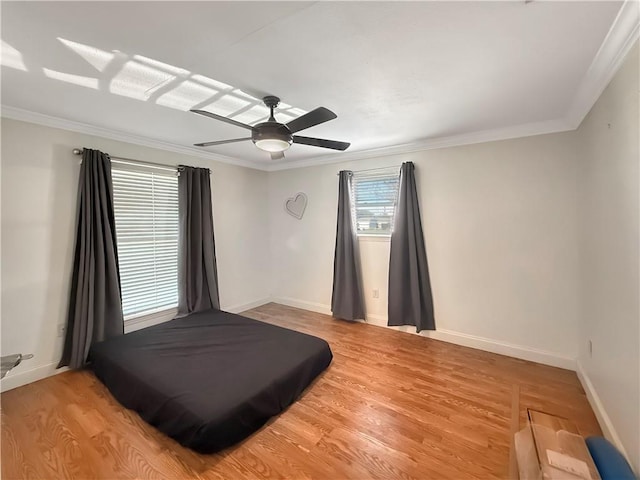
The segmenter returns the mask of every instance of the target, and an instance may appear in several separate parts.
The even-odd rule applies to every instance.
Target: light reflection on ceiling
[[[111,80],[109,84],[109,91],[115,94],[145,101],[149,99],[154,92],[176,79],[177,76],[162,69],[147,65],[135,60],[130,60],[125,63],[121,69]]]
[[[101,73],[114,58],[114,54],[92,47],[58,37],[57,39],[67,47],[79,55],[97,70]]]
[[[160,96],[156,101],[157,104],[181,110],[188,110],[193,106],[206,100],[220,92],[196,82],[188,79],[185,80],[172,90]]]
[[[12,68],[24,71],[28,71],[24,63],[21,53],[3,40],[2,41],[2,45],[0,57],[2,65]]]
[[[105,89],[113,94],[141,101],[153,102],[162,106],[184,111],[196,108],[205,110],[249,124],[259,123],[268,119],[270,111],[264,105],[262,100],[224,83],[167,63],[139,55],[132,55],[116,50],[110,52],[88,45],[58,37],[58,41],[72,52],[80,57],[97,71],[96,76],[88,76],[73,72],[65,72],[50,68],[42,68],[42,72],[47,78],[97,90]],[[20,70],[27,71],[22,54],[3,40],[0,63],[4,66]],[[278,120],[285,123],[308,112],[287,104],[281,103],[278,109]]]
[[[53,70],[47,68],[43,68],[43,73],[49,78],[66,82],[85,87],[94,89],[98,90],[99,82],[97,78],[89,77],[66,73]]]

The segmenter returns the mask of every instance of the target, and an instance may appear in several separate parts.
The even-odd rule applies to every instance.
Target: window
[[[114,205],[123,311],[125,320],[170,309],[177,306],[178,297],[177,286],[178,234],[178,184],[176,172],[170,169],[142,167],[113,161],[112,170]]]
[[[371,235],[390,236],[392,231],[399,184],[399,176],[397,168],[372,172],[354,173],[353,182],[353,202],[358,235]]]

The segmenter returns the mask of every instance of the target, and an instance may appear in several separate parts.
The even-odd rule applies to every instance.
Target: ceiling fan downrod
[[[275,122],[274,111],[280,103],[280,99],[278,97],[274,96],[267,96],[263,97],[263,99],[264,104],[270,109],[270,116],[268,120],[270,122]]]

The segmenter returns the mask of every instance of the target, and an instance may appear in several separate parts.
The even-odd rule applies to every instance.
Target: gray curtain
[[[399,191],[393,230],[391,237],[389,275],[388,312],[388,326],[408,325],[415,325],[418,332],[425,329],[434,331],[435,325],[432,296],[426,252],[420,215],[413,162],[406,162],[401,166]]]
[[[342,170],[339,174],[339,188],[336,238],[334,264],[333,289],[331,307],[333,315],[338,318],[348,320],[365,319],[365,314],[361,276],[358,244],[352,214],[351,200],[352,172]]]
[[[86,364],[88,353],[92,344],[124,333],[113,201],[113,190],[111,174],[111,162],[108,155],[96,150],[84,149],[80,172],[74,261],[65,341],[62,359],[57,367],[68,366],[78,368]]]
[[[178,309],[180,314],[186,314],[203,310],[220,309],[212,211],[212,206],[209,169],[189,167],[181,167],[179,179],[179,235],[178,288],[179,296]]]

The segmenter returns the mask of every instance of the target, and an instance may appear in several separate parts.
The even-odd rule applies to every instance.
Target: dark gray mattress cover
[[[209,310],[144,329],[94,345],[90,352],[91,367],[97,376],[123,405],[138,412],[143,419],[182,444],[199,452],[213,452],[234,444],[257,430],[271,417],[283,411],[298,398],[305,388],[331,363],[332,353],[326,341],[315,337],[222,311]]]

